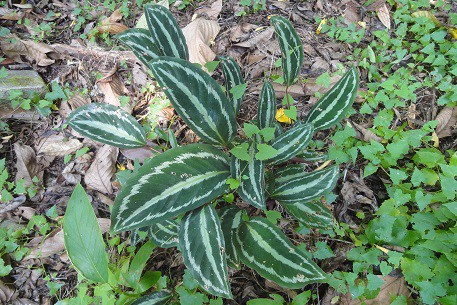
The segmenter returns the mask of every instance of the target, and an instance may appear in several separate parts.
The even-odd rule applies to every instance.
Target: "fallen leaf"
[[[70,98],[70,99],[62,101],[59,108],[59,114],[65,118],[67,118],[71,113],[71,112],[79,107],[90,103],[90,99],[77,92]]]
[[[87,171],[84,180],[86,184],[89,189],[94,189],[101,192],[108,194],[112,194],[113,190],[111,182],[111,179],[116,170],[115,164],[119,152],[118,148],[107,145],[103,145],[98,151],[90,167]]]
[[[438,137],[438,138],[442,138],[446,137],[451,136],[453,132],[457,129],[457,106],[452,108],[448,107],[443,108],[438,114],[435,120],[439,121],[438,122],[435,131]]]
[[[97,30],[98,34],[108,33],[111,34],[118,34],[128,29],[129,28],[125,25],[118,22],[123,18],[123,15],[120,9],[116,9],[109,17],[103,20],[101,25],[95,28],[97,29],[94,30]]]
[[[72,139],[67,139],[61,134],[57,134],[41,138],[38,143],[35,147],[37,151],[37,157],[40,163],[42,163],[46,168],[57,157],[63,157],[67,155],[71,154],[82,148],[83,144],[78,140],[74,138]]]
[[[386,4],[386,0],[376,0],[370,4],[366,7],[366,10],[372,12],[377,11],[381,6]]]
[[[131,160],[137,160],[141,163],[143,163],[146,159],[154,156],[159,153],[160,153],[160,151],[154,150],[150,147],[148,146],[143,146],[145,147],[130,149],[122,149],[119,151],[123,154],[122,155]]]
[[[410,294],[410,292],[405,281],[404,277],[400,277],[384,276],[378,275],[379,278],[386,282],[380,287],[380,291],[377,296],[373,299],[360,301],[359,299],[351,300],[350,291],[346,296],[346,299],[350,300],[349,305],[359,305],[363,304],[370,305],[387,305],[391,304],[391,296],[400,296],[402,295],[408,298]]]
[[[322,19],[317,29],[316,30],[316,35],[319,35],[321,33],[323,25],[325,25],[327,23],[327,19],[325,18],[323,19]]]
[[[353,3],[355,2],[351,1],[346,4],[346,8],[344,12],[344,23],[349,26],[349,25],[353,23],[357,23],[360,19],[359,13],[358,12],[358,8],[359,4]]]
[[[24,12],[11,9],[4,7],[0,7],[0,19],[6,20],[15,21],[21,20],[24,16],[25,13]]]
[[[213,20],[217,20],[218,17],[221,11],[223,6],[222,4],[222,0],[216,0],[216,1],[212,3],[210,7],[206,7],[199,9],[195,12],[195,15],[199,16],[206,15],[209,19]]]
[[[197,18],[189,24],[182,30],[186,40],[189,50],[189,61],[193,63],[197,63],[203,66],[208,62],[215,60],[216,54],[211,50],[210,46],[219,32],[220,28],[219,24],[215,21],[211,20],[207,20],[203,18]]]
[[[258,45],[263,44],[269,41],[270,41],[273,36],[274,32],[274,28],[272,27],[268,27],[261,31],[260,33],[260,28],[256,31],[254,36],[248,40],[235,44],[235,46],[243,47],[252,49],[253,48],[257,47]]]
[[[122,105],[120,105],[119,96],[127,96],[129,93],[117,72],[118,67],[116,63],[112,68],[107,64],[99,70],[102,74],[102,78],[98,80],[96,84],[100,91],[104,94],[105,97],[104,102],[118,107]],[[131,109],[127,109],[131,106],[127,105],[122,108],[128,112],[131,112]]]
[[[278,122],[289,124],[292,124],[292,120],[286,115],[283,108],[279,108],[276,113],[275,118]]]
[[[315,93],[318,92],[321,94],[324,94],[333,87],[333,85],[341,79],[341,75],[335,75],[330,77],[330,81],[328,85],[326,83],[327,87],[322,84],[318,84],[317,82],[317,78],[312,78],[307,80],[304,86],[304,94],[307,96],[314,96]]]
[[[388,8],[386,4],[385,3],[377,8],[377,15],[379,19],[383,24],[385,26],[389,29],[391,29],[391,22],[390,13]]]
[[[69,162],[71,163],[68,163],[62,172],[62,176],[68,184],[75,185],[81,182],[81,174],[75,173],[74,169],[75,165],[75,163],[73,162]]]
[[[23,63],[25,61],[20,57],[24,56],[28,62],[35,62],[39,66],[49,66],[56,61],[49,56],[55,56],[55,52],[53,48],[43,43],[37,42],[30,40],[22,40],[16,37],[15,36],[14,42],[10,43],[2,43],[0,47],[4,54],[8,57],[19,63]]]
[[[17,142],[14,145],[14,150],[17,158],[16,167],[17,170],[15,180],[16,182],[21,179],[25,179],[25,186],[29,186],[33,185],[32,178],[37,177],[39,181],[43,181],[43,171],[41,167],[37,162],[35,153],[33,149],[29,146],[24,145]]]
[[[14,289],[11,288],[7,286],[0,280],[0,303],[2,304],[6,304],[10,301],[14,294]]]
[[[372,131],[354,122],[351,122],[351,124],[355,127],[356,131],[356,138],[367,142],[370,142],[370,140],[373,140],[377,142],[382,142],[382,139],[378,136]]]

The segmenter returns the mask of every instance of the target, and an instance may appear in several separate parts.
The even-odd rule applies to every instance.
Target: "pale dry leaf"
[[[29,146],[24,145],[17,142],[14,145],[14,150],[17,158],[16,167],[16,171],[17,169],[15,180],[16,182],[21,179],[25,179],[25,186],[31,186],[33,183],[32,178],[37,177],[39,181],[43,181],[43,171],[41,167],[37,162],[35,153],[33,149]]]
[[[43,43],[37,42],[30,40],[22,40],[15,37],[15,41],[11,43],[2,43],[0,47],[4,54],[15,61],[21,63],[25,61],[20,57],[24,56],[28,62],[35,62],[39,66],[48,66],[54,63],[56,61],[49,57],[56,53],[51,47]]]
[[[121,33],[128,29],[129,28],[125,25],[117,22],[112,22],[114,23],[110,23],[98,26],[96,29],[99,34],[103,34],[106,33],[114,35]]]
[[[206,7],[199,9],[194,13],[199,16],[206,15],[209,19],[213,20],[217,20],[218,17],[221,11],[223,6],[222,4],[222,0],[216,0],[216,1],[212,3],[210,7]]]
[[[73,110],[77,109],[77,108],[90,103],[90,99],[84,96],[80,93],[76,92],[70,99],[62,101],[59,108],[59,114],[65,118],[66,118],[70,115]]]
[[[0,19],[14,21],[21,20],[24,16],[24,12],[19,11],[11,9],[4,7],[0,7]]]
[[[81,174],[75,173],[74,166],[75,168],[75,163],[73,162],[69,162],[71,163],[68,163],[62,172],[62,176],[68,184],[75,185],[81,182]]]
[[[382,142],[382,139],[378,136],[372,131],[354,122],[350,123],[355,127],[356,131],[356,138],[367,142],[370,142],[370,140],[373,140],[377,142]]]
[[[11,305],[41,305],[37,303],[28,299],[24,298],[19,298],[21,299],[17,299],[12,302]]]
[[[189,61],[193,63],[197,63],[203,66],[208,62],[215,60],[216,54],[211,50],[210,46],[219,32],[220,28],[219,24],[215,21],[211,20],[207,20],[203,18],[197,18],[189,24],[182,30],[188,46],[189,52]]]
[[[146,159],[154,156],[160,152],[156,150],[154,150],[150,147],[149,146],[145,146],[140,148],[126,149],[121,149],[120,151],[124,157],[125,157],[131,160],[137,160],[141,163],[143,163]],[[155,148],[159,149],[158,147]]]
[[[109,17],[103,20],[102,24],[106,25],[111,23],[120,21],[123,17],[123,14],[120,9],[116,9]]]
[[[37,154],[40,158],[41,155],[48,157],[63,157],[67,155],[71,154],[82,148],[83,144],[78,140],[74,138],[72,139],[68,139],[61,134],[55,134],[57,135],[52,135],[48,137],[41,138],[36,146]]]
[[[377,8],[377,15],[379,19],[383,24],[385,26],[389,29],[391,29],[391,22],[390,13],[388,8],[386,4],[385,3]]]
[[[108,194],[113,194],[113,188],[111,183],[111,179],[116,170],[115,164],[118,156],[119,150],[118,148],[107,145],[103,145],[98,151],[90,167],[86,173],[84,180],[88,188],[92,189]]]
[[[388,275],[384,277],[380,275],[378,277],[386,282],[380,287],[380,291],[375,299],[365,300],[363,302],[358,299],[349,301],[349,305],[361,305],[362,303],[368,305],[391,305],[391,296],[398,296],[402,295],[408,298],[410,294],[407,284],[404,277],[393,277]],[[350,299],[350,293],[348,293],[349,297]]]
[[[266,29],[260,32],[256,32],[255,36],[254,36],[246,41],[245,41],[235,44],[235,46],[243,47],[248,48],[254,48],[269,41],[270,41],[273,36],[274,32],[274,28],[272,27],[267,27]]]
[[[237,24],[234,29],[233,27],[230,31],[230,33],[231,33],[229,38],[231,42],[235,42],[236,43],[238,42],[247,40],[249,38],[251,31],[252,31],[258,28],[258,26],[254,24],[248,23],[243,23],[241,24]]]
[[[11,288],[7,286],[0,279],[0,304],[6,304],[11,300],[13,296],[15,291]]]
[[[346,4],[346,8],[344,12],[344,23],[349,26],[349,25],[353,23],[356,23],[360,20],[360,16],[358,12],[358,6],[360,6],[352,1],[351,1]]]
[[[438,122],[438,123],[435,130],[438,137],[438,138],[442,138],[446,137],[451,136],[453,131],[457,130],[457,106],[453,108],[447,107],[443,108],[438,114],[435,120],[439,121]]]

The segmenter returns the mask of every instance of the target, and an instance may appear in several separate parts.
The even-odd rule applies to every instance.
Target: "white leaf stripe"
[[[225,145],[231,141],[235,135],[236,129],[236,124],[234,111],[219,85],[206,73],[192,64],[183,60],[169,57],[162,57],[150,62],[149,66],[160,85],[164,88],[164,92],[170,99],[175,109],[182,118],[192,129],[197,134],[205,141],[212,144],[220,144]]]
[[[191,212],[182,219],[182,226],[179,235],[180,242],[184,263],[194,277],[205,290],[215,295],[231,298],[231,294],[228,279],[228,274],[224,249],[225,244],[218,216],[212,205],[206,205]]]
[[[273,127],[274,123],[275,114],[276,106],[276,98],[274,89],[272,85],[269,81],[265,81],[260,94],[258,112],[258,125],[259,129],[267,128],[269,127]]]
[[[119,108],[108,104],[100,104],[93,103],[79,107],[73,111],[68,119],[70,127],[83,135],[99,142],[122,148],[129,148],[142,147],[146,145],[146,136],[144,131],[131,115]]]
[[[224,76],[226,89],[227,93],[231,100],[234,108],[235,115],[237,115],[239,111],[243,98],[243,96],[235,100],[232,93],[230,92],[232,88],[245,83],[245,82],[241,74],[240,68],[234,59],[230,57],[220,57],[222,70]]]
[[[177,223],[173,220],[166,220],[158,223],[152,224],[148,231],[148,234],[151,240],[158,246],[164,248],[168,248],[172,247],[177,246],[178,242],[178,237],[179,227]]]
[[[171,297],[173,295],[163,290],[162,291],[158,291],[153,293],[150,295],[142,297],[134,301],[131,305],[165,305]]]
[[[281,203],[293,203],[310,201],[321,196],[333,188],[338,178],[338,166],[334,166],[329,168],[309,173],[299,173],[281,177],[275,177],[275,188],[270,196]]]
[[[299,288],[310,282],[321,281],[326,277],[316,264],[311,261],[305,256],[292,244],[282,232],[263,218],[254,218],[248,222],[242,223],[235,235],[236,242],[239,248],[239,252],[243,263],[254,269],[260,274],[266,278],[288,288]]]
[[[277,150],[279,153],[265,161],[272,164],[279,164],[283,162],[287,161],[294,157],[306,147],[311,139],[314,131],[312,124],[298,124],[292,128],[282,134],[276,138],[271,142],[271,146]]]
[[[240,260],[233,240],[234,234],[234,230],[238,228],[241,222],[242,214],[242,210],[235,206],[231,205],[219,210],[218,214],[220,219],[221,227],[224,236],[225,244],[225,250],[227,257],[227,261],[230,266],[239,270],[240,266]]]
[[[229,175],[229,164],[225,154],[210,145],[202,144],[191,144],[186,146],[176,148],[167,151],[149,160],[130,178],[117,197],[112,212],[113,225],[112,232],[118,232],[150,225],[163,220],[172,218],[180,214],[198,207],[222,194],[226,187],[225,182]]]
[[[352,67],[314,106],[309,113],[305,121],[314,125],[316,131],[328,128],[340,121],[355,99],[359,83],[359,77],[356,68]]]
[[[298,220],[302,223],[309,226],[317,228],[327,228],[331,226],[333,217],[330,210],[320,202],[316,201],[317,202],[299,202],[291,204],[282,204],[286,210],[288,214],[289,214]]]
[[[154,42],[151,38],[149,30],[143,29],[129,29],[115,36],[118,39],[132,50],[139,59],[146,65],[151,60],[158,57],[163,55]]]
[[[282,66],[284,73],[284,79],[287,86],[291,86],[299,73],[300,68],[303,63],[304,59],[303,46],[298,35],[289,20],[281,16],[274,16],[270,19],[275,29],[275,31],[278,36],[283,59],[282,62]]]
[[[145,8],[146,19],[152,39],[156,45],[160,48],[163,54],[167,56],[171,56],[188,60],[189,56],[186,41],[182,32],[170,11],[166,8],[160,5],[147,5]]]

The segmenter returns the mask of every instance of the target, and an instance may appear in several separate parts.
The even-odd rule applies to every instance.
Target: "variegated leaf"
[[[282,204],[288,213],[302,223],[310,227],[317,228],[321,228],[325,229],[331,227],[333,218],[330,210],[322,203],[318,201],[314,201],[312,202],[306,202],[300,203],[300,202],[288,204]]]
[[[131,305],[164,305],[168,303],[172,296],[169,292],[162,290],[160,291],[154,292],[151,294],[140,298],[134,301]]]
[[[279,164],[283,162],[287,161],[294,157],[306,147],[311,139],[313,134],[314,129],[311,124],[298,124],[285,132],[273,140],[270,145],[277,150],[278,150],[278,154],[271,158],[265,161],[272,164]]]
[[[212,205],[205,205],[203,207],[193,210],[182,219],[181,228],[179,234],[179,241],[184,262],[186,266],[202,288],[214,295],[232,299],[228,277],[224,238],[217,213]]]
[[[121,42],[131,49],[140,61],[147,65],[149,61],[160,56],[163,56],[163,54],[159,49],[152,39],[149,31],[145,29],[136,28],[138,29],[129,29],[115,36],[117,37]]]
[[[307,283],[320,282],[325,279],[325,273],[299,249],[292,244],[282,231],[264,218],[256,217],[247,222],[243,222],[235,233],[235,244],[238,248],[239,254],[243,263],[255,270],[262,276],[284,287],[294,289],[304,287]]]
[[[186,60],[189,59],[188,49],[184,35],[177,22],[169,10],[163,6],[159,5],[145,5],[145,14],[151,38],[161,51],[163,55],[179,58]]]
[[[303,46],[298,35],[290,21],[281,16],[273,16],[270,20],[274,27],[279,40],[280,47],[282,55],[282,67],[284,74],[284,78],[286,86],[291,86],[295,81],[298,75],[304,60],[304,55]]]
[[[355,67],[352,67],[311,109],[305,121],[307,123],[312,123],[316,131],[326,129],[336,124],[344,118],[346,112],[352,105],[356,97],[359,84],[359,78],[358,73]]]
[[[212,146],[204,144],[192,144],[171,149],[146,161],[142,167],[130,177],[128,181],[116,198],[112,211],[112,226],[111,231],[115,233],[151,225],[164,220],[169,219],[196,208],[223,194],[226,187],[225,183],[230,171],[227,155]]]
[[[245,84],[245,82],[241,74],[240,67],[234,59],[230,57],[223,56],[219,58],[221,61],[221,66],[225,81],[226,92],[230,99],[234,108],[235,115],[237,115],[239,111],[243,98],[243,96],[239,97],[236,100],[230,90],[237,86]]]
[[[227,262],[229,266],[236,269],[240,269],[240,261],[238,253],[233,241],[234,232],[239,226],[241,224],[243,211],[234,205],[230,205],[219,210],[218,213],[220,219],[222,232],[223,232],[225,243],[225,250],[227,257]]]
[[[103,143],[122,148],[138,148],[146,145],[146,136],[145,132],[139,123],[129,114],[123,110],[112,105],[101,103],[92,103],[80,107],[72,112],[68,119],[70,127],[79,133],[93,140]]]
[[[333,166],[328,168],[308,173],[304,172],[292,173],[280,176],[275,175],[275,187],[271,195],[272,198],[283,204],[304,203],[318,198],[324,195],[333,189],[338,179],[338,166]]]
[[[149,66],[160,85],[162,86],[165,93],[182,119],[188,124],[193,131],[205,141],[212,144],[221,144],[225,146],[233,139],[236,133],[236,124],[234,111],[227,98],[218,83],[202,70],[189,62],[180,59],[169,57],[161,57],[150,62]]]
[[[264,175],[265,169],[264,162],[255,158],[255,143],[250,144],[249,151],[248,151],[250,159],[249,161],[240,160],[233,155],[231,159],[231,177],[240,181],[240,185],[237,190],[237,192],[241,198],[253,206],[260,209],[264,210],[266,209],[265,196],[265,180]],[[247,176],[249,179],[243,179],[242,176]]]
[[[276,97],[274,89],[272,85],[269,81],[265,81],[261,91],[259,99],[258,114],[257,121],[259,129],[261,129],[274,126],[274,122],[276,110]]]
[[[177,222],[173,220],[168,219],[154,224],[149,227],[148,234],[149,238],[153,241],[156,246],[163,248],[167,248],[174,247],[178,245],[178,238],[179,226]]]

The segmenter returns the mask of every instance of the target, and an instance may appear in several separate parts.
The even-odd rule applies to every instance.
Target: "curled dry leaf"
[[[88,188],[92,189],[108,194],[112,194],[113,190],[111,182],[111,179],[116,170],[115,164],[119,152],[118,148],[107,145],[103,145],[98,151],[90,167],[86,173],[84,180]]]
[[[199,9],[194,14],[198,16],[207,15],[205,16],[212,20],[217,20],[218,17],[222,9],[222,0],[217,0],[213,2],[210,7],[206,7]]]
[[[12,298],[14,294],[14,290],[7,286],[0,279],[0,304],[7,304]]]
[[[104,65],[106,66],[99,69],[102,74],[102,78],[97,81],[97,85],[100,91],[104,94],[105,97],[104,102],[119,107],[120,103],[118,97],[124,95],[128,95],[129,93],[117,72],[118,68],[117,64],[111,67],[108,66],[108,62]],[[128,112],[131,112],[131,109],[126,109],[127,106],[123,108]]]
[[[84,96],[78,92],[76,92],[71,98],[67,100],[63,100],[59,108],[59,114],[65,118],[66,118],[70,115],[73,110],[77,109],[77,108],[90,103],[90,99]]]
[[[219,24],[215,21],[211,20],[207,20],[203,18],[197,18],[189,24],[182,30],[188,46],[189,50],[189,61],[193,63],[197,63],[203,66],[208,62],[215,60],[216,54],[211,50],[210,46],[213,42],[220,30]]]
[[[37,156],[40,160],[42,158],[50,163],[57,157],[62,157],[75,152],[83,147],[83,144],[78,140],[74,138],[72,139],[66,139],[61,133],[56,135],[52,135],[48,137],[41,138],[36,146],[37,152]]]
[[[243,47],[248,48],[253,48],[261,44],[263,44],[269,41],[270,41],[273,36],[274,32],[274,28],[271,26],[272,27],[267,27],[265,30],[256,32],[256,34],[258,34],[246,41],[235,44],[235,46]]]
[[[373,140],[377,142],[382,142],[382,138],[381,138],[375,134],[374,133],[374,132],[354,122],[351,122],[354,127],[355,127],[356,133],[356,138],[367,142],[370,142],[370,140]]]
[[[56,55],[54,49],[47,45],[43,43],[37,42],[30,40],[22,40],[16,37],[13,43],[2,43],[0,48],[6,56],[12,59],[17,62],[22,63],[25,61],[20,57],[24,56],[28,62],[35,62],[39,66],[48,66],[56,62],[51,57]]]
[[[33,184],[32,178],[37,177],[41,181],[43,181],[43,171],[41,167],[37,162],[35,153],[33,149],[29,146],[24,145],[17,142],[14,145],[14,150],[17,158],[16,167],[17,170],[15,180],[16,182],[21,179],[25,179],[25,186],[29,186]]]
[[[143,146],[145,147],[130,149],[122,149],[119,151],[123,154],[122,155],[131,160],[137,160],[141,163],[142,163],[148,158],[152,157],[157,154],[161,152],[159,147],[154,147],[158,150],[156,150],[148,146]]]
[[[439,122],[438,123],[436,127],[436,133],[438,137],[438,138],[442,138],[446,137],[451,136],[453,132],[457,129],[457,106],[453,108],[447,107],[446,107],[441,110],[435,119]]]
[[[95,29],[97,30],[99,34],[107,33],[112,34],[118,34],[128,29],[128,27],[121,23],[118,22],[123,18],[123,14],[121,13],[120,9],[116,9],[110,16],[102,21],[102,25],[99,26]]]
[[[391,28],[391,22],[390,13],[388,8],[386,4],[384,2],[384,4],[379,6],[377,10],[377,15],[379,19],[383,24],[385,26],[389,29]]]

